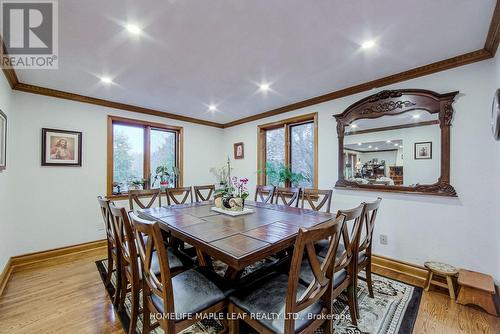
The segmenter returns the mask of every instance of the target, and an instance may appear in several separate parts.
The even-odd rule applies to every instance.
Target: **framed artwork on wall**
[[[6,167],[6,156],[7,136],[7,116],[2,112],[4,111],[0,110],[0,170],[4,170]]]
[[[243,142],[239,142],[234,144],[234,159],[243,159],[244,157],[244,144]]]
[[[82,167],[82,132],[62,130],[42,128],[42,157],[41,166],[69,166]]]
[[[432,142],[419,142],[414,144],[414,158],[415,160],[424,159],[432,159]]]

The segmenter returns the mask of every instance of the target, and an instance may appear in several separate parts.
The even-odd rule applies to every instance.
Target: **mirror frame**
[[[450,128],[454,111],[452,105],[456,96],[459,92],[457,91],[445,94],[439,94],[433,91],[417,89],[403,89],[399,90],[385,90],[365,98],[351,105],[342,113],[334,116],[337,121],[338,147],[338,172],[339,178],[334,188],[390,192],[408,193],[456,197],[457,193],[450,183]],[[441,133],[441,151],[440,176],[435,184],[418,184],[414,187],[404,186],[376,185],[359,184],[345,179],[344,164],[344,139],[346,127],[354,121],[361,119],[373,119],[385,116],[397,115],[417,109],[426,111],[432,114],[438,114]]]

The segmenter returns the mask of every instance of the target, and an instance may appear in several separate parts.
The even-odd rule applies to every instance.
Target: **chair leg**
[[[347,290],[348,302],[349,309],[352,325],[357,326],[356,302],[356,300],[355,284],[350,284]]]
[[[122,268],[121,279],[120,297],[119,299],[118,310],[120,311],[124,309],[124,306],[127,294],[127,289],[128,283],[127,278]]]
[[[147,302],[147,298],[148,296],[146,284],[143,284],[143,329],[142,334],[149,334],[151,330],[150,310],[149,309]]]
[[[108,285],[112,282],[111,281],[113,270],[114,262],[110,245],[108,243],[108,264],[107,269],[108,271],[105,283],[105,286],[110,286]]]
[[[113,300],[113,304],[116,306],[119,304],[122,292],[122,275],[121,262],[119,258],[118,258],[116,262],[116,272],[117,278],[116,283],[114,296]]]
[[[137,321],[139,314],[139,291],[138,287],[134,287],[132,283],[132,288],[131,295],[132,299],[131,302],[131,312],[129,329],[128,333],[131,334],[135,334],[136,332]]]
[[[374,299],[374,295],[372,281],[371,262],[369,259],[365,267],[366,281],[369,293],[369,296]]]
[[[228,307],[228,313],[230,318],[228,320],[228,326],[229,334],[239,334],[240,332],[239,323],[239,319],[234,319],[234,318],[236,315],[235,309],[233,304],[230,303]]]

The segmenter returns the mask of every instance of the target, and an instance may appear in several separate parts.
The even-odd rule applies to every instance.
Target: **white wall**
[[[222,142],[222,129],[210,127],[123,111],[87,104],[20,92],[13,92],[12,103],[16,108],[10,114],[10,134],[14,133],[14,139],[9,144],[10,157],[9,162],[9,177],[13,183],[9,191],[10,204],[2,218],[8,221],[6,228],[2,230],[2,235],[6,235],[11,240],[8,251],[10,256],[96,240],[105,238],[96,197],[106,193],[106,171],[107,115],[114,115],[176,125],[184,127],[184,185],[213,183],[213,178],[209,172],[209,167],[223,164],[223,155],[220,149]],[[81,131],[83,135],[83,167],[40,167],[41,147],[41,131],[43,127]]]
[[[9,138],[7,142],[8,145],[7,150],[7,169],[0,172],[0,274],[3,269],[8,259],[11,255],[8,245],[9,237],[7,233],[5,233],[8,222],[5,218],[4,213],[10,208],[7,204],[8,196],[8,191],[6,191],[9,187],[8,183],[10,179],[10,166],[12,155],[10,149],[10,145],[12,142],[12,133],[10,125],[11,99],[11,89],[4,75],[0,73],[0,109],[7,115],[8,127],[7,134]]]
[[[492,96],[497,82],[495,77],[496,69],[494,60],[488,60],[385,87],[378,87],[376,91],[395,88],[417,88],[428,89],[443,93],[459,90],[460,94],[454,103],[455,115],[451,132],[451,182],[458,192],[459,198],[446,198],[430,196],[339,190],[334,190],[333,207],[350,208],[366,200],[381,196],[383,200],[376,227],[374,253],[419,264],[431,259],[447,262],[454,265],[492,274],[498,282],[500,278],[499,223],[499,199],[500,179],[498,175],[499,166],[500,142],[495,142],[492,138],[489,126]],[[224,137],[227,152],[231,152],[233,142],[245,142],[245,160],[234,161],[235,175],[250,177],[250,187],[255,187],[257,163],[257,125],[311,112],[319,112],[318,148],[319,152],[319,188],[333,188],[337,178],[337,165],[338,147],[335,119],[331,116],[342,112],[351,104],[374,91],[354,95],[234,127],[225,130]],[[378,244],[379,234],[387,234],[388,246]],[[279,92],[279,81],[275,86]]]

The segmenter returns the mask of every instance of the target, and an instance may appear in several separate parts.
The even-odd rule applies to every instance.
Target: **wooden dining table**
[[[244,205],[255,212],[234,217],[211,210],[214,205],[213,200],[199,203],[166,206],[139,210],[139,216],[158,222],[162,230],[169,233],[174,237],[195,247],[199,264],[203,266],[210,266],[211,257],[227,264],[228,268],[225,274],[226,278],[233,280],[239,278],[245,268],[254,263],[265,259],[269,256],[285,250],[294,244],[297,235],[300,228],[308,228],[325,222],[335,217],[335,214],[326,213],[286,206],[247,201]]]

